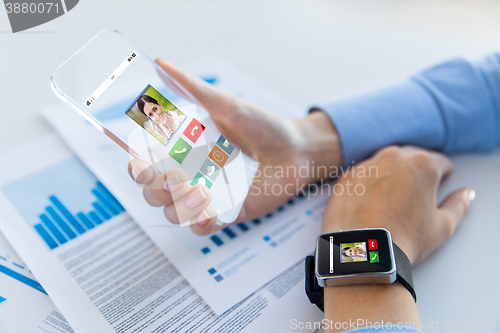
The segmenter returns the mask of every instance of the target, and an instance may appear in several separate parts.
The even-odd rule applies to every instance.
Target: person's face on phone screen
[[[167,118],[166,120],[167,115],[163,110],[163,108],[161,104],[158,105],[153,103],[146,102],[144,106],[144,111],[146,115],[150,117],[153,121],[160,123],[166,123]]]
[[[350,248],[345,251],[345,252],[347,256],[352,257],[353,257],[359,254],[359,253],[358,249],[354,248]]]

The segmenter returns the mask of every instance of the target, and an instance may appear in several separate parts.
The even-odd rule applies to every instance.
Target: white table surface
[[[477,56],[500,47],[500,3],[496,1],[409,0],[295,1],[288,0],[216,1],[179,0],[175,1],[82,0],[73,10],[55,20],[21,33],[11,34],[5,9],[0,9],[0,152],[19,143],[33,139],[52,130],[38,113],[40,106],[58,100],[49,88],[49,78],[56,67],[103,27],[111,27],[119,30],[151,56],[162,56],[179,65],[211,55],[222,58],[254,77],[272,90],[288,98],[306,111],[310,105],[392,83],[432,64],[457,55]],[[442,252],[416,268],[415,277],[420,297],[419,307],[424,322],[438,318],[481,320],[492,305],[496,307],[497,330],[500,330],[499,305],[485,287],[475,274],[453,274],[437,269],[446,265],[446,256]],[[460,228],[456,242],[443,250],[451,256],[470,232],[479,240],[483,233],[488,241],[500,236],[500,231],[495,224],[494,233],[487,234],[492,221],[484,221],[477,227]],[[475,176],[475,180],[491,197],[478,206],[492,214],[495,210],[495,193],[499,185]],[[474,165],[467,164],[468,157],[460,157],[465,166],[459,173],[465,177],[474,170]],[[447,282],[451,280],[454,286],[462,286],[462,290],[449,290]],[[500,273],[500,269],[490,267],[490,272]]]

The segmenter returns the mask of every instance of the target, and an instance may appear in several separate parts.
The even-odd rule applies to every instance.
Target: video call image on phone
[[[207,128],[195,118],[187,116],[150,84],[139,94],[125,113],[140,126],[164,146],[169,146],[168,156],[175,161],[177,166],[182,166],[186,171],[195,167],[191,185],[201,184],[211,188],[219,175],[232,156],[236,154],[235,148],[223,135],[217,136],[217,140],[210,151],[203,152],[203,147],[196,145]],[[199,147],[189,164],[183,164],[190,153],[196,149],[195,145]],[[184,120],[188,122],[187,126],[183,126]],[[180,132],[182,126],[184,131]]]
[[[134,158],[142,160],[159,174],[178,167],[187,174],[191,186],[201,184],[209,188],[212,196],[211,206],[217,213],[218,223],[231,223],[237,218],[258,169],[259,163],[243,153],[240,149],[224,137],[207,111],[173,78],[116,30],[104,29],[56,69],[51,79],[51,86],[57,95],[88,121]]]
[[[154,137],[164,145],[168,143],[186,119],[186,115],[182,112],[153,87],[149,84],[141,93],[126,112],[127,115]]]

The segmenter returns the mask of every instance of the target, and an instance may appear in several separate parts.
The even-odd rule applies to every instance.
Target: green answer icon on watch
[[[370,263],[375,263],[379,262],[379,256],[378,251],[371,251],[370,253],[369,251]]]
[[[181,138],[180,137],[172,148],[169,153],[169,157],[170,156],[174,159],[180,164],[184,161],[187,156],[192,148],[184,139]]]

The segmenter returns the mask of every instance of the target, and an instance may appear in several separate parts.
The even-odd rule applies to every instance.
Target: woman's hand
[[[333,195],[328,204],[323,221],[323,232],[368,228],[385,228],[391,232],[394,243],[404,251],[413,265],[421,261],[450,237],[468,211],[470,203],[474,198],[475,192],[468,188],[458,190],[452,193],[438,206],[437,199],[437,190],[443,178],[452,173],[453,163],[444,155],[411,147],[390,147],[380,151],[376,155],[355,167],[339,179],[338,186],[352,189],[349,196],[346,190],[341,196]],[[420,319],[412,296],[398,281],[390,285],[337,287],[325,288],[325,317],[336,322],[347,322],[361,318],[370,322],[419,323]]]
[[[300,120],[292,121],[235,97],[222,92],[200,79],[184,72],[165,61],[158,59],[157,63],[178,82],[195,97],[198,102],[208,111],[218,128],[229,141],[240,147],[242,151],[260,163],[259,170],[236,222],[247,220],[263,215],[279,207],[290,197],[295,196],[304,185],[329,177],[327,172],[312,174],[309,169],[306,176],[297,178],[294,172],[313,166],[321,172],[341,164],[341,152],[337,132],[327,115],[322,112],[315,112]],[[189,179],[182,169],[174,169],[158,176],[141,161],[133,160],[129,164],[129,173],[137,183],[145,185],[143,193],[146,200],[151,205],[164,207],[166,218],[173,223],[191,222],[191,228],[196,234],[205,235],[217,230],[215,210],[209,206],[211,199],[209,190],[203,184],[189,188]],[[276,194],[280,188],[280,195],[273,195],[271,190],[274,186]],[[183,184],[171,188],[170,182]],[[193,202],[200,204],[195,208]]]
[[[406,253],[412,264],[419,262],[450,237],[467,212],[475,192],[469,188],[459,190],[449,195],[438,207],[437,202],[437,191],[441,180],[453,172],[453,164],[447,157],[441,154],[407,146],[407,147],[389,147],[382,150],[371,158],[356,166],[339,179],[337,185],[357,190],[348,195],[345,191],[341,196],[332,196],[325,212],[323,224],[323,232],[367,228],[386,228],[391,232],[394,242]],[[354,192],[363,193],[357,196]]]

